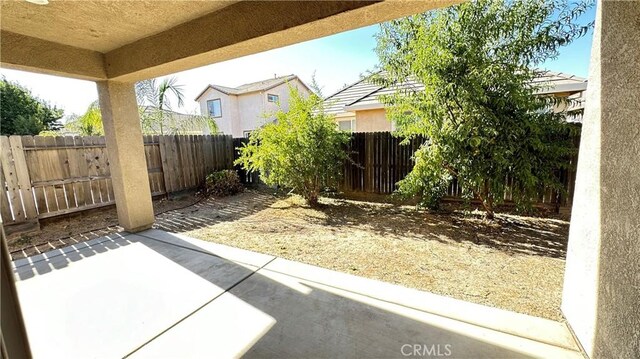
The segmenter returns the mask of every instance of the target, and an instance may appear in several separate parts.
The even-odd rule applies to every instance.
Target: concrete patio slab
[[[56,254],[24,262],[15,269],[18,289],[35,358],[76,358],[99,357],[165,358],[239,357],[316,358],[383,358],[436,355],[458,358],[516,358],[525,357],[582,358],[564,324],[466,302],[226,246],[151,229],[136,235],[130,234],[102,240],[80,249],[63,249]]]
[[[357,293],[315,283],[262,269],[229,291],[133,354],[132,358],[258,357],[263,358],[398,358],[413,352],[415,344],[422,350],[431,350],[457,358],[583,358],[577,352],[417,310]]]
[[[253,272],[255,267],[230,261],[137,235],[128,235],[124,237],[97,242],[84,248],[72,251],[65,249],[64,254],[18,267],[16,271],[17,285],[32,351],[35,358],[83,358],[100,357],[109,358],[122,357],[205,304]]]
[[[265,266],[265,270],[281,273],[315,283],[325,285],[375,298],[451,319],[552,345],[578,351],[579,349],[566,324],[551,320],[482,305],[388,283],[352,275],[298,262],[278,258]]]

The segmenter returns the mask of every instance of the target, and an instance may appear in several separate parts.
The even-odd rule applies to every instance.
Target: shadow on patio
[[[106,238],[76,249],[65,248],[50,256],[15,263],[18,288],[35,357],[84,357],[91,356],[124,357],[236,357],[403,357],[415,348],[443,354],[450,350],[452,357],[580,357],[563,324],[451,299],[285,260],[270,256],[197,240],[157,230],[136,234],[124,234]]]

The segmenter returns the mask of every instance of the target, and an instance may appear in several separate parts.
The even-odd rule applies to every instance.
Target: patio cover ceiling
[[[59,1],[51,0],[48,5],[37,5],[21,0],[3,0],[0,4],[1,51],[0,64],[4,67],[91,80],[135,81],[164,75],[292,44],[409,15],[460,2],[460,0],[444,0],[330,1]]]

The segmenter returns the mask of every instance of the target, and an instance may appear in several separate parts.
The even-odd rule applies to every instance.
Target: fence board
[[[204,186],[204,179],[206,170],[204,165],[203,144],[202,145],[203,136],[199,136],[193,135],[195,147],[194,151],[195,163],[197,171],[197,182],[198,186]]]
[[[174,172],[175,180],[174,178],[175,183],[172,191],[177,191],[182,188],[186,188],[184,180],[184,176],[182,171],[181,164],[182,163],[180,149],[179,140],[179,136],[174,135],[170,142],[172,154],[172,162],[170,166]]]
[[[7,188],[7,198],[13,214],[13,220],[16,222],[22,222],[26,220],[26,218],[22,204],[19,185],[13,155],[8,137],[2,136],[0,146],[2,149],[0,158],[0,162],[3,170]]]
[[[70,170],[68,152],[64,148],[66,144],[64,137],[55,137],[55,145],[61,149],[57,151],[61,168],[62,168],[63,177],[68,179],[71,175]],[[72,208],[76,207],[75,194],[73,190],[73,183],[65,183],[61,185],[62,193],[65,203],[65,208]]]
[[[167,136],[159,136],[159,146],[161,161],[161,166],[164,170],[163,169],[164,186],[167,192],[172,192],[174,188],[172,178],[172,172],[169,166],[168,157],[171,153],[171,150],[167,148],[168,144],[167,143]]]
[[[9,141],[14,162],[18,184],[20,189],[20,193],[26,219],[37,219],[37,211],[33,194],[29,172],[27,166],[22,143],[21,136],[10,136]]]
[[[67,162],[68,174],[69,178],[76,178],[80,176],[79,165],[77,157],[77,151],[75,148],[74,137],[70,137],[63,137],[65,149],[65,157]],[[69,184],[65,187],[70,196],[70,205],[74,208],[84,204],[84,190],[81,184],[82,183],[74,182]]]
[[[5,225],[10,224],[14,222],[14,220],[7,195],[7,190],[6,190],[4,174],[2,168],[0,168],[0,186],[1,184],[0,193],[0,216],[2,216],[2,220]],[[1,162],[0,167],[2,167]]]
[[[187,163],[185,167],[189,175],[189,182],[187,186],[189,188],[196,187],[197,183],[196,166],[194,159],[194,148],[193,139],[191,135],[185,135],[185,143]]]
[[[95,159],[93,144],[93,136],[80,137],[82,148],[83,146],[82,155],[84,166],[83,174],[86,178],[86,187],[88,190],[90,200],[87,206],[90,206],[94,204],[101,203],[98,185],[92,178],[95,178],[98,174],[94,165]]]
[[[94,139],[94,144],[104,146],[96,148],[97,157],[98,157],[96,164],[96,172],[101,176],[110,177],[110,169],[108,163],[106,144],[105,137],[101,136]],[[115,198],[110,198],[109,193],[109,182],[107,178],[99,180],[100,195],[103,203],[106,202],[111,202],[115,200]]]

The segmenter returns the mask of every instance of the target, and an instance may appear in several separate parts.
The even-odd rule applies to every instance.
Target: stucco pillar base
[[[100,104],[109,158],[109,163],[118,216],[119,223],[126,231],[137,232],[150,228],[154,221],[154,216],[142,134],[134,87],[134,83],[127,83],[111,81],[101,81],[97,83]]]
[[[589,358],[640,358],[640,3],[632,1],[599,1],[594,34],[585,112],[583,123],[563,291],[562,310],[570,326]]]

